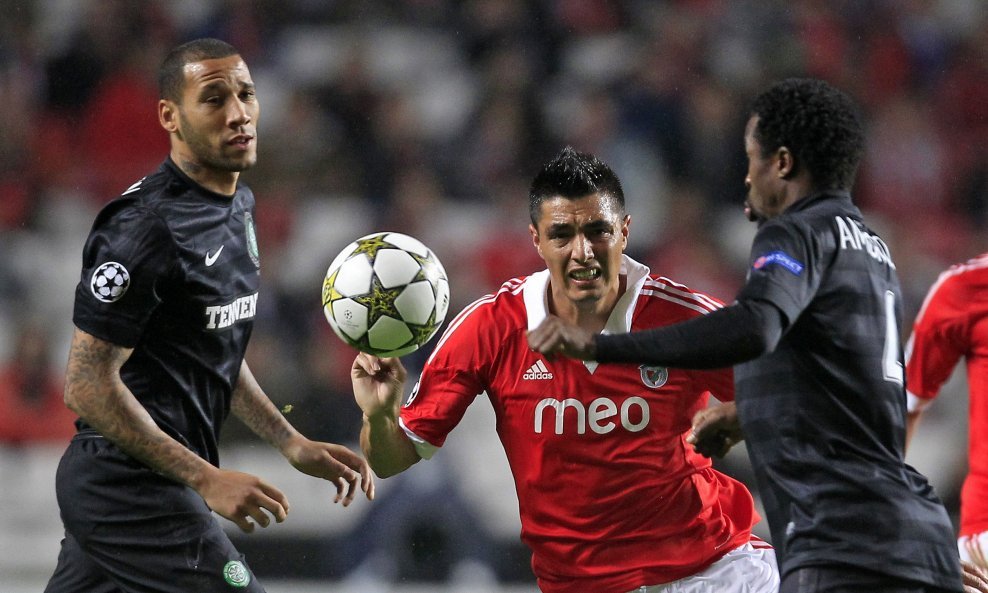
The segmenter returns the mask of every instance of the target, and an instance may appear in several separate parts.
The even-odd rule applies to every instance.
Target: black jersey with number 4
[[[239,185],[233,197],[212,193],[190,179],[169,159],[155,172],[139,181],[100,211],[84,247],[81,280],[76,290],[73,321],[78,328],[102,340],[135,350],[120,372],[123,380],[161,429],[212,463],[218,464],[217,446],[221,424],[229,412],[232,389],[238,377],[256,311],[259,281],[259,257],[253,220],[254,196],[247,186]],[[91,428],[79,421],[80,431]]]
[[[748,280],[737,298],[771,302],[785,315],[787,328],[775,351],[736,367],[736,400],[749,451],[783,572],[806,566],[847,564],[955,590],[961,582],[951,521],[924,477],[903,462],[905,399],[900,341],[901,295],[896,270],[885,243],[863,224],[861,215],[846,192],[816,194],[800,200],[781,215],[762,224],[753,242]]]

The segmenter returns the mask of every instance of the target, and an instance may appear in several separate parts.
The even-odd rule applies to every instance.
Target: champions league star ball
[[[448,280],[444,267],[432,251],[415,238],[400,233],[382,232],[364,236],[345,247],[328,268],[322,287],[322,302],[324,314],[336,334],[348,344],[364,352],[383,357],[403,356],[414,351],[430,340],[440,328],[448,310],[450,296]]]

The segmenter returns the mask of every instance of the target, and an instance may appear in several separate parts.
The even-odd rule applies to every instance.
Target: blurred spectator
[[[42,324],[36,321],[26,321],[20,328],[14,342],[14,350],[11,357],[0,369],[0,443],[11,445],[24,445],[34,443],[67,443],[75,432],[74,421],[77,417],[63,404],[61,372],[51,364],[51,346],[48,335]]]

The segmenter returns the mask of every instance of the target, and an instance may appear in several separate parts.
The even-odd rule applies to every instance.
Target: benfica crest
[[[668,380],[668,369],[665,367],[645,365],[639,365],[642,382],[648,387],[654,389],[662,387]]]

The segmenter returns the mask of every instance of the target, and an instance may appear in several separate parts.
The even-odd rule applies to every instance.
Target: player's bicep
[[[95,413],[108,400],[107,396],[113,393],[122,383],[119,374],[120,369],[132,353],[133,349],[117,345],[94,336],[76,328],[73,335],[68,358],[65,386],[65,404],[82,417]]]

